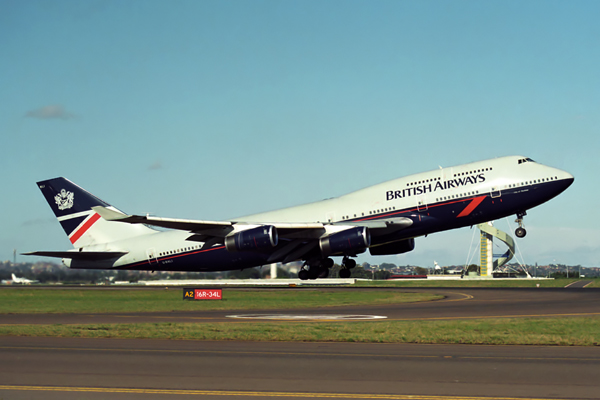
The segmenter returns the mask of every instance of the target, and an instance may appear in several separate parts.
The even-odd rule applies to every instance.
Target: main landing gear
[[[350,270],[356,266],[356,261],[352,259],[345,255],[342,261],[342,268],[339,272],[339,277],[342,278],[350,278],[351,274]]]
[[[319,278],[327,278],[329,275],[329,270],[334,264],[333,259],[329,258],[319,259],[307,260],[300,271],[298,273],[298,278],[301,280],[306,280],[310,279],[313,280]]]
[[[319,278],[323,279],[328,277],[330,268],[334,266],[334,262],[330,257],[323,259],[312,259],[306,261],[301,269],[298,273],[298,278],[301,280],[313,280]],[[342,263],[342,267],[339,272],[339,278],[350,278],[351,274],[351,269],[356,266],[356,261],[348,256],[344,256]]]
[[[515,235],[520,238],[521,238],[525,237],[527,232],[526,231],[523,226],[523,218],[526,214],[526,212],[520,212],[518,213],[517,214],[517,218],[515,222],[517,222],[519,226],[515,231]]]

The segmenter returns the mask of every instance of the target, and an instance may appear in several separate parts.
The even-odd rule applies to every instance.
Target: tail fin
[[[95,212],[91,208],[95,206],[101,206],[115,209],[115,208],[63,177],[37,182],[38,186],[52,209],[72,244],[78,248],[110,242],[151,233],[156,231],[143,225],[133,225],[107,221],[103,219]]]

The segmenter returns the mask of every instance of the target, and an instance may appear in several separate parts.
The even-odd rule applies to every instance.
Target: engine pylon
[[[506,264],[513,258],[515,250],[515,246],[513,238],[506,233],[494,227],[492,222],[477,224],[477,226],[481,231],[480,252],[480,276],[485,276],[492,277],[494,272]],[[494,237],[505,243],[508,247],[508,251],[495,260],[493,258],[493,239]]]

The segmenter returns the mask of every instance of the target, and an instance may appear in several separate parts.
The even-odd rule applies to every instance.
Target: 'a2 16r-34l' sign
[[[183,291],[183,300],[222,300],[222,289],[217,289],[195,288],[185,288]]]

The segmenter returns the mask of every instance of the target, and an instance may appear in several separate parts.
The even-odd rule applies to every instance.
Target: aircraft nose
[[[574,176],[566,171],[560,170],[557,169],[555,175],[558,179],[556,183],[557,194],[561,193],[574,183]]]
[[[565,171],[560,171],[562,176],[561,179],[563,179],[567,184],[568,182],[567,187],[571,185],[574,181],[574,176],[571,174]]]

